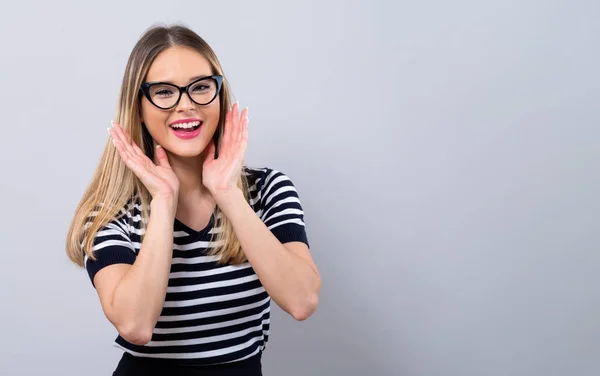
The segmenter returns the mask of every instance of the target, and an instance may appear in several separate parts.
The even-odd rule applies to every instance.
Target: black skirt
[[[242,361],[213,365],[191,366],[193,365],[178,365],[172,360],[159,359],[142,357],[137,357],[125,352],[112,376],[219,376],[262,376],[262,372],[261,353]]]

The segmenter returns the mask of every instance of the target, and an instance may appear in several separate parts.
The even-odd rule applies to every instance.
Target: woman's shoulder
[[[243,173],[246,176],[249,192],[260,192],[267,193],[275,187],[287,186],[293,189],[295,189],[294,183],[288,174],[276,168],[263,166],[263,167],[244,166]]]
[[[247,188],[252,202],[259,203],[264,203],[273,202],[277,199],[285,198],[290,196],[294,196],[299,199],[295,185],[287,174],[273,167],[256,167],[244,166],[243,172],[247,180]]]
[[[138,197],[131,197],[123,205],[113,205],[102,202],[97,205],[95,210],[88,216],[88,222],[92,222],[98,217],[102,218],[101,220],[105,222],[104,227],[105,227],[117,224],[127,229],[131,226],[135,227],[139,227],[139,226],[143,220],[143,205],[142,200]]]
[[[271,181],[274,179],[285,180],[291,180],[289,176],[284,172],[275,168],[263,166],[264,167],[258,167],[245,165],[243,168],[243,173],[246,177],[250,185],[254,183],[262,183],[262,185]]]
[[[304,213],[300,198],[294,184],[287,174],[271,167],[245,167],[245,173],[248,178],[248,187],[249,199],[251,204],[261,219],[278,239],[283,243],[294,241],[299,241],[309,245],[306,233],[304,219]]]

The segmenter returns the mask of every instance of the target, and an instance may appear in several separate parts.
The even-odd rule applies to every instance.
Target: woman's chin
[[[173,145],[170,147],[165,145],[165,148],[169,153],[172,157],[183,159],[198,158],[203,156],[204,147],[200,145],[184,145],[186,146],[178,145]]]

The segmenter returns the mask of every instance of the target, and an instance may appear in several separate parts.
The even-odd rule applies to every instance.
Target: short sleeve
[[[93,250],[96,260],[93,260],[85,256],[85,266],[93,286],[94,284],[94,278],[97,272],[103,268],[115,264],[133,264],[136,258],[135,248],[126,230],[127,226],[125,223],[121,223],[120,219],[114,219],[99,230],[95,236],[93,244]]]
[[[288,176],[279,171],[271,170],[267,170],[260,185],[261,197],[261,208],[260,217],[265,224],[278,240],[282,243],[293,242],[297,241],[302,242],[309,246],[304,218],[304,213],[300,198],[295,186]]]

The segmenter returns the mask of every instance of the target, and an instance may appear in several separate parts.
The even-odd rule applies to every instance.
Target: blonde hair
[[[66,249],[69,259],[80,267],[84,267],[84,256],[95,260],[92,247],[96,233],[117,216],[124,206],[133,199],[137,199],[142,209],[142,227],[147,222],[149,215],[148,209],[151,197],[148,191],[137,177],[122,161],[112,142],[107,142],[101,159],[92,178],[77,207],[67,235]],[[174,46],[184,46],[194,49],[205,57],[210,63],[215,74],[223,75],[223,71],[214,51],[203,39],[190,29],[182,25],[166,26],[155,25],[147,30],[134,47],[129,57],[123,77],[117,109],[116,120],[151,160],[154,156],[153,141],[142,123],[140,107],[140,88],[154,59],[163,51]],[[218,255],[220,263],[238,264],[247,261],[231,224],[217,206],[213,214],[215,219],[219,218],[218,226],[221,230],[213,234],[214,247],[210,251],[210,255]],[[224,77],[219,97],[220,105],[220,117],[216,132],[222,135],[226,112],[231,106],[231,92],[227,81]],[[247,178],[242,172],[237,182],[248,201]]]

